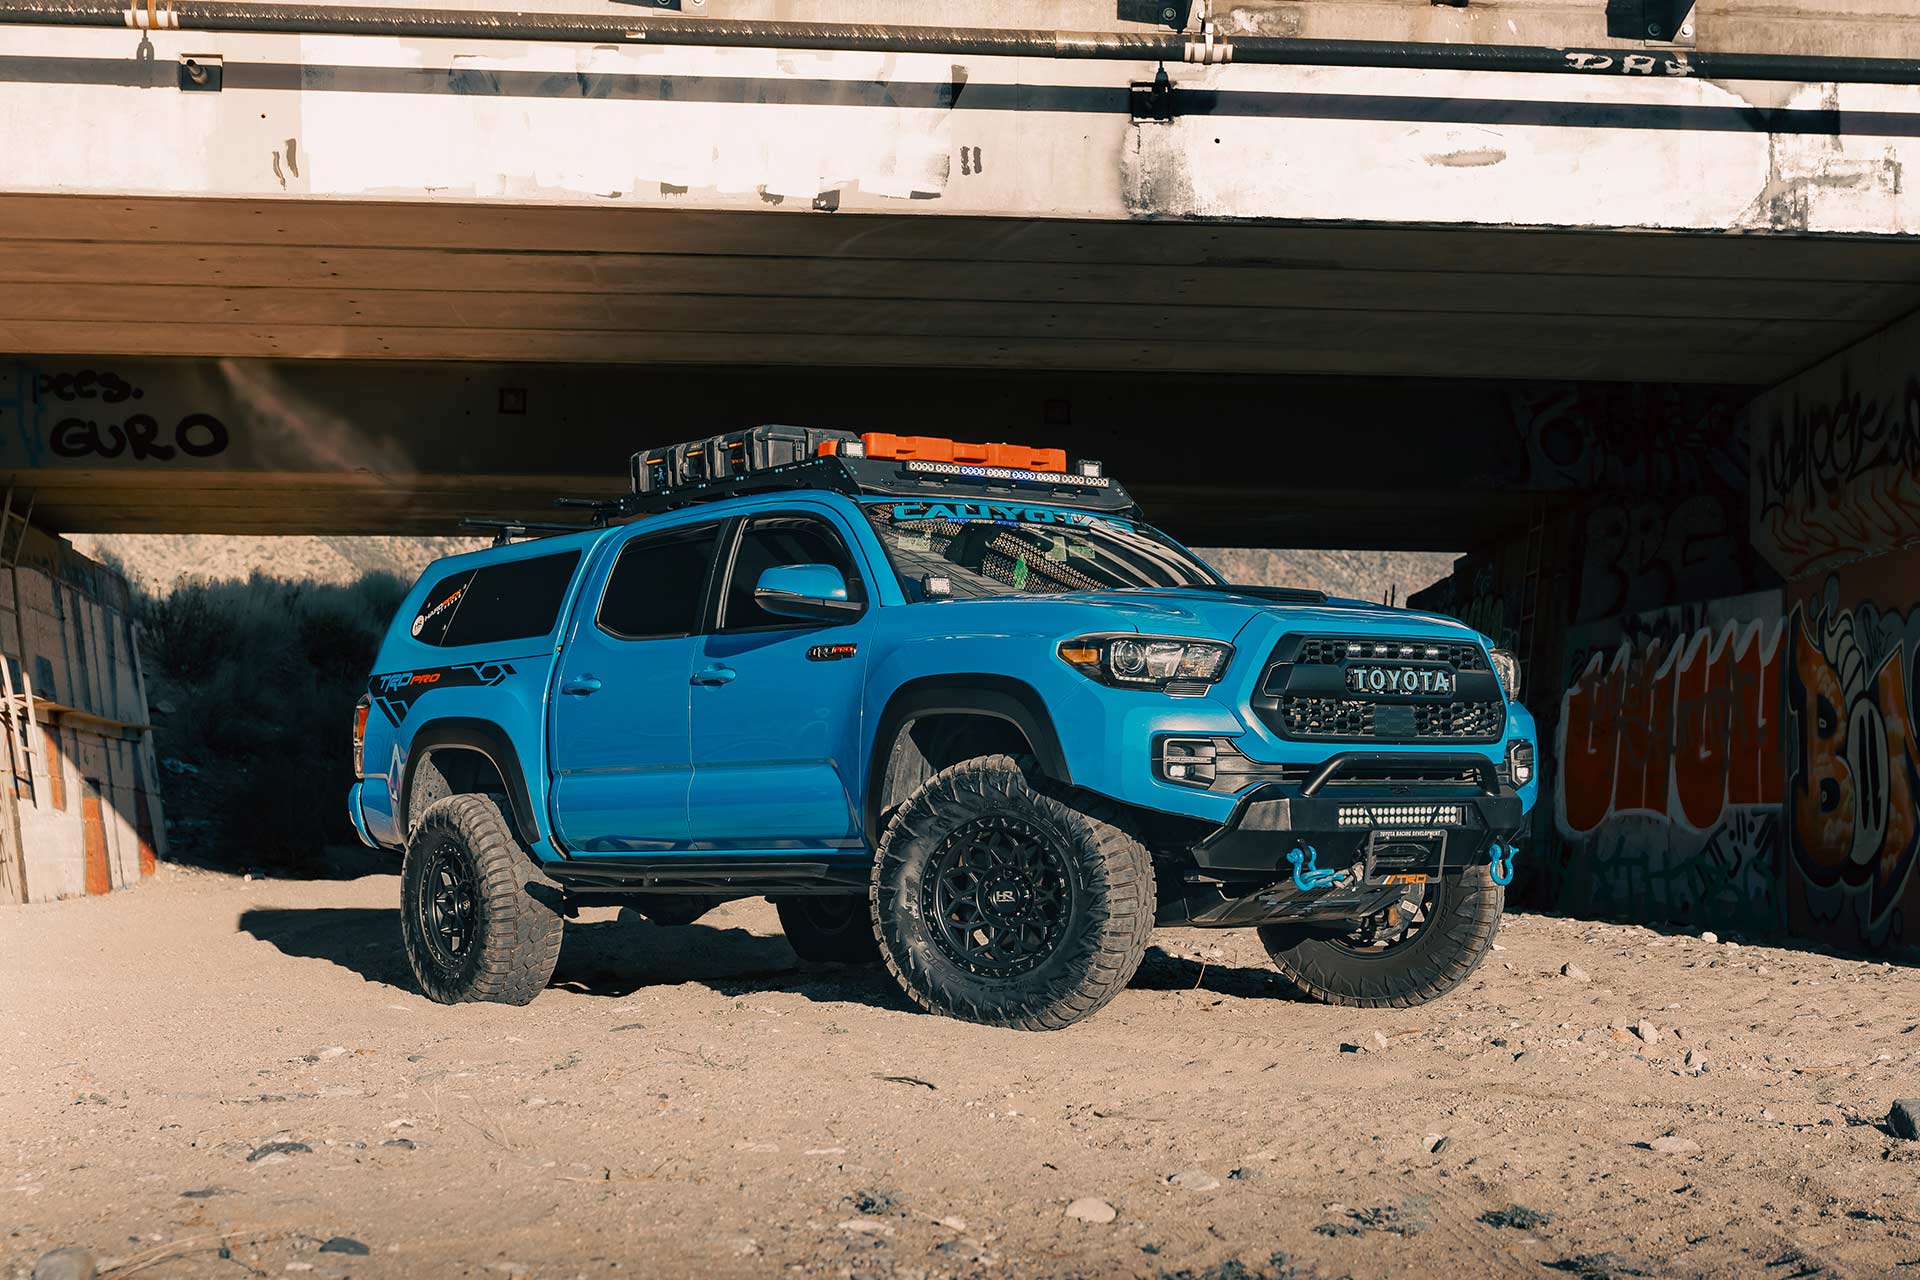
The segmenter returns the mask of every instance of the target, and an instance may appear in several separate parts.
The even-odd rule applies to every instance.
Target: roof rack
[[[1047,499],[1114,514],[1135,513],[1137,505],[1121,486],[1107,478],[965,466],[919,461],[826,456],[718,480],[699,482],[615,499],[559,498],[555,506],[589,511],[597,523],[654,514],[721,499],[792,490],[824,490],[854,496],[993,501]]]
[[[870,496],[969,501],[1049,500],[1113,514],[1138,514],[1134,500],[1095,463],[1081,463],[1068,470],[1063,451],[1002,444],[974,445],[938,438],[868,434],[771,424],[757,428],[633,455],[631,470],[634,493],[614,499],[562,497],[555,506],[586,511],[596,524],[671,510],[702,502],[763,493],[809,489]]]
[[[468,517],[460,521],[461,527],[493,531],[494,546],[508,545],[516,538],[558,535],[592,530],[605,522],[598,520],[588,524]]]

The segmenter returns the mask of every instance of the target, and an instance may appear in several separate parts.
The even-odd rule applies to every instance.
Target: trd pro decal
[[[413,704],[429,689],[496,686],[515,671],[509,663],[485,662],[377,675],[370,680],[369,691],[372,701],[393,725],[398,725],[405,719]]]
[[[824,644],[812,646],[808,649],[806,655],[810,661],[830,661],[850,658],[857,653],[858,644],[848,643]]]

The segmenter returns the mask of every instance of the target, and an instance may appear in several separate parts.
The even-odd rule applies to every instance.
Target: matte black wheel
[[[412,833],[402,868],[402,940],[408,963],[424,994],[439,1002],[487,1001],[526,1005],[544,988],[556,965],[563,931],[559,887],[544,878],[516,840],[497,802],[489,796],[470,794],[443,798],[426,811]]]
[[[1153,876],[1149,854],[1133,836],[1035,774],[1030,762],[994,755],[962,763],[938,773],[900,807],[883,835],[872,881],[873,910],[884,959],[909,996],[928,1010],[972,1021],[1035,1030],[1061,1029],[1096,1011],[1125,987],[1142,961],[1153,918]]]
[[[856,895],[806,895],[774,901],[785,935],[794,952],[803,960],[832,963],[871,964],[880,959],[868,898]]]
[[[1440,998],[1466,980],[1491,950],[1504,905],[1504,889],[1494,884],[1484,863],[1430,880],[1423,890],[1412,892],[1393,908],[1335,934],[1286,926],[1263,926],[1258,932],[1283,981],[1298,994],[1328,1004],[1362,1007],[1409,1007]]]

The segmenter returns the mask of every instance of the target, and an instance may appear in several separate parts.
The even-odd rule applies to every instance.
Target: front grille
[[[1377,704],[1357,700],[1295,696],[1282,698],[1281,711],[1285,733],[1294,737],[1318,737],[1363,738],[1375,736],[1374,714]]]
[[[1504,726],[1504,706],[1494,701],[1458,701],[1443,703],[1387,703],[1340,698],[1287,695],[1278,700],[1283,733],[1294,738],[1476,741],[1497,740]]]
[[[1471,739],[1493,738],[1498,736],[1504,724],[1504,709],[1500,703],[1455,701],[1447,703],[1421,704],[1414,705],[1416,737]]]
[[[1478,644],[1400,637],[1332,637],[1316,636],[1303,639],[1294,662],[1306,665],[1335,665],[1351,660],[1447,662],[1458,671],[1479,671],[1489,669],[1484,655]]]
[[[1344,768],[1330,780],[1328,786],[1405,787],[1480,786],[1480,774],[1475,768],[1446,765],[1423,765],[1416,762],[1398,761],[1385,765],[1351,765]]]

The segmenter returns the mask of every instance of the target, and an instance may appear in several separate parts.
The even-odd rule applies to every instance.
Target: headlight
[[[1122,635],[1090,635],[1063,642],[1058,649],[1060,658],[1094,680],[1117,687],[1157,689],[1176,694],[1199,695],[1224,674],[1232,655],[1232,646],[1220,642],[1126,634]]]
[[[1508,700],[1517,701],[1520,695],[1521,681],[1520,666],[1515,656],[1509,650],[1495,649],[1489,652],[1490,661]]]

